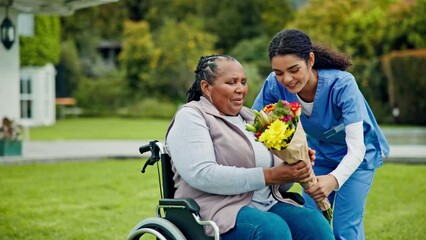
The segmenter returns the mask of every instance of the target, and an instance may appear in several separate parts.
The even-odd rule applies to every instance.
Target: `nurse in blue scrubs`
[[[366,199],[374,177],[375,169],[383,164],[382,158],[389,155],[389,146],[368,104],[359,89],[353,75],[346,71],[352,64],[349,57],[342,53],[334,51],[324,46],[312,44],[309,36],[298,30],[291,29],[279,32],[271,41],[268,49],[270,61],[273,71],[267,78],[253,105],[253,109],[260,110],[266,105],[282,99],[292,102],[297,100],[302,106],[301,121],[307,136],[309,146],[316,151],[316,160],[313,168],[318,180],[317,187],[306,190],[303,194],[306,200],[306,207],[317,209],[314,200],[321,200],[327,197],[333,206],[333,229],[336,239],[365,239],[363,224],[363,219]]]

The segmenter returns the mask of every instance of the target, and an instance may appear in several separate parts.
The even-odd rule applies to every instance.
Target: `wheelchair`
[[[161,198],[157,207],[157,216],[148,218],[141,221],[132,229],[127,238],[129,240],[135,240],[139,239],[146,234],[154,236],[160,240],[220,240],[219,229],[215,222],[201,219],[199,213],[200,207],[194,200],[189,198],[179,199],[172,198],[176,189],[174,188],[173,175],[170,156],[166,153],[165,148],[159,141],[155,140],[149,142],[149,144],[140,147],[138,151],[142,154],[150,151],[151,155],[140,172],[144,173],[148,165],[153,165],[157,163],[158,174]],[[209,224],[214,230],[214,236],[212,237],[205,235],[204,227]],[[158,165],[161,160],[161,175]]]

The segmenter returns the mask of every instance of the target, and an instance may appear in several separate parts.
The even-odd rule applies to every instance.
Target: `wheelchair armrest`
[[[181,207],[187,208],[188,209],[193,213],[198,213],[200,210],[200,208],[198,204],[194,200],[190,198],[174,199],[170,199],[166,198],[168,199],[160,199],[159,201],[159,205],[162,206]]]

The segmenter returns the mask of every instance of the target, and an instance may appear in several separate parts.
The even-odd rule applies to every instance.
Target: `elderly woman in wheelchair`
[[[213,55],[200,58],[195,72],[195,81],[188,92],[188,102],[178,110],[167,131],[165,147],[157,142],[151,142],[150,150],[157,148],[163,156],[171,156],[171,163],[166,157],[162,159],[163,181],[163,188],[172,189],[172,195],[160,200],[158,215],[165,217],[145,220],[136,226],[129,235],[129,239],[136,239],[145,232],[158,232],[157,239],[242,239],[334,239],[330,225],[320,213],[314,210],[303,208],[303,198],[296,193],[287,192],[294,182],[306,182],[310,180],[311,166],[302,161],[292,165],[285,164],[268,150],[262,143],[256,141],[253,134],[245,129],[245,123],[253,122],[254,116],[251,110],[243,106],[245,96],[248,90],[248,81],[242,65],[235,59],[226,55]],[[173,179],[163,177],[172,168]],[[315,158],[314,153],[310,151],[311,159]]]

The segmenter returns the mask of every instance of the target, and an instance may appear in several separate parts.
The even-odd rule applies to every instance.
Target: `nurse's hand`
[[[320,201],[326,198],[338,185],[338,183],[336,179],[333,175],[329,174],[328,175],[318,176],[317,177],[318,183],[310,188],[305,190],[304,191],[309,195],[316,201]]]
[[[314,166],[314,162],[316,158],[316,151],[312,149],[309,147],[308,148],[308,154],[310,159],[311,165],[312,166]]]

